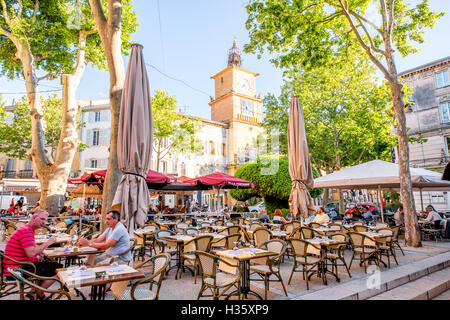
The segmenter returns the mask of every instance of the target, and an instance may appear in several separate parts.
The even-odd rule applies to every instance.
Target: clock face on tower
[[[240,82],[240,90],[245,93],[249,93],[250,88],[250,84],[249,84],[248,80],[242,79]]]

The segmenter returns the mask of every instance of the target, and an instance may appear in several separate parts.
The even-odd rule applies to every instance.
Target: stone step
[[[447,290],[450,286],[450,268],[446,268],[446,269],[439,271],[433,273],[383,293],[373,297],[367,300],[430,300]]]
[[[429,258],[389,269],[384,269],[380,272],[374,270],[365,277],[349,281],[336,286],[319,290],[312,293],[303,294],[290,298],[297,300],[365,300],[406,284],[415,281],[420,278],[430,275],[436,272],[450,267],[450,252],[446,252]]]

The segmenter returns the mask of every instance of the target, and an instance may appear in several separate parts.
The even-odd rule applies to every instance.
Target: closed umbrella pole
[[[424,211],[423,200],[422,188],[420,188],[420,192],[421,206],[421,212],[423,215]]]
[[[288,145],[289,167],[289,171],[292,183],[292,187],[289,202],[292,203],[292,207],[294,216],[299,217],[301,221],[316,211],[314,205],[313,201],[307,189],[314,187],[314,182],[308,146],[306,138],[305,127],[302,109],[297,97],[293,96],[291,100],[288,129]]]
[[[134,225],[144,225],[147,218],[147,212],[150,201],[149,191],[146,180],[151,164],[153,137],[153,127],[150,88],[141,45],[133,44],[123,88],[119,120],[117,147],[118,165],[123,174],[122,178],[118,186],[111,206],[120,210],[121,220],[128,228],[129,234],[133,235]]]

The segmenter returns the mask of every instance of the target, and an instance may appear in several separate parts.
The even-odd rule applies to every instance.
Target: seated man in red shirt
[[[61,264],[44,260],[39,256],[46,248],[55,243],[56,238],[52,237],[44,243],[37,246],[35,243],[35,236],[34,232],[46,224],[48,217],[48,212],[41,210],[37,210],[31,218],[28,223],[19,228],[13,233],[8,241],[4,251],[4,255],[17,261],[32,262],[36,268],[36,274],[45,277],[51,277],[55,276],[57,268],[62,268]],[[5,257],[3,274],[8,278],[12,277],[11,276],[6,268],[22,268],[31,272],[35,272],[29,266],[14,262]],[[55,280],[45,280],[39,285],[42,287],[47,289]],[[38,292],[38,299],[44,299],[45,297],[44,292]]]

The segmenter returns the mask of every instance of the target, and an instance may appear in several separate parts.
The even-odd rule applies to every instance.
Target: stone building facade
[[[450,57],[448,57],[401,73],[399,75],[407,85],[413,87],[413,93],[410,99],[412,103],[408,108],[406,112],[407,126],[409,129],[408,134],[412,137],[416,137],[420,136],[425,137],[427,141],[423,143],[410,143],[410,161],[412,166],[427,168],[442,168],[449,162],[450,130],[450,84],[449,80],[450,76]]]
[[[407,127],[409,128],[408,133],[410,137],[422,137],[427,140],[422,143],[415,142],[409,144],[410,152],[410,160],[411,166],[441,171],[450,160],[450,56],[403,72],[402,71],[399,75],[407,85],[413,88],[413,92],[410,98],[411,104],[407,107],[406,114]],[[450,211],[450,194],[446,192],[423,192],[423,196],[424,206],[431,203],[438,211]],[[419,193],[415,192],[416,209],[420,210],[421,206]]]

